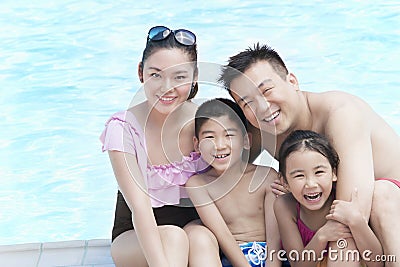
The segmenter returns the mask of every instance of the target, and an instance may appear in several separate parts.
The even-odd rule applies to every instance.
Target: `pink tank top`
[[[106,123],[105,128],[100,137],[102,144],[102,151],[113,150],[132,154],[136,156],[137,162],[143,176],[147,178],[146,181],[147,190],[151,200],[152,207],[160,207],[166,205],[174,205],[178,204],[181,198],[188,198],[184,185],[191,176],[207,168],[208,164],[201,158],[199,153],[192,152],[189,156],[183,156],[182,161],[161,165],[150,165],[147,156],[147,151],[144,132],[136,118],[131,112],[125,111],[121,111],[114,114]]]

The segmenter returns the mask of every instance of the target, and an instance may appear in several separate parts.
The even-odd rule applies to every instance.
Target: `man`
[[[349,201],[354,188],[358,189],[360,203],[366,220],[371,216],[370,223],[381,242],[386,255],[393,254],[400,258],[400,235],[396,232],[400,218],[400,210],[398,206],[400,202],[400,137],[390,126],[363,101],[357,97],[343,92],[333,92],[316,93],[300,91],[298,80],[294,74],[289,73],[283,61],[278,54],[268,46],[256,44],[254,48],[250,48],[230,58],[227,66],[224,67],[220,80],[243,110],[249,122],[261,131],[261,145],[275,157],[282,142],[288,134],[295,130],[312,130],[328,137],[339,154],[340,160],[336,195],[338,199]],[[380,178],[392,178],[389,180],[377,180]],[[273,139],[277,143],[270,143]]]

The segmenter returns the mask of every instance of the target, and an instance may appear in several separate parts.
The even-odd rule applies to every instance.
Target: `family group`
[[[330,91],[319,93],[303,91],[296,76],[290,72],[277,52],[266,44],[255,44],[230,57],[227,64],[222,67],[218,82],[229,94],[230,98],[211,98],[198,105],[193,100],[200,89],[196,34],[186,29],[172,30],[164,26],[150,28],[137,73],[145,94],[144,101],[112,115],[108,120],[100,137],[103,152],[107,151],[119,189],[117,197],[112,238],[111,253],[116,266],[154,267],[279,266],[396,266],[396,261],[380,260],[385,255],[400,256],[400,236],[396,231],[400,217],[400,137],[368,104],[358,97],[341,91]],[[279,169],[253,163],[262,151],[266,151],[279,162]],[[331,255],[334,252],[361,256],[350,258]]]

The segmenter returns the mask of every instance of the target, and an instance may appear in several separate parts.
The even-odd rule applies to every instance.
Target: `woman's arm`
[[[195,175],[190,178],[186,184],[186,188],[189,196],[196,208],[202,222],[216,237],[221,249],[227,258],[234,267],[241,267],[250,266],[247,260],[225,222],[219,210],[209,195],[205,185],[202,182],[201,175]]]
[[[150,267],[168,266],[160,236],[152,209],[150,199],[147,192],[143,176],[138,166],[136,157],[134,155],[117,151],[109,151],[109,156],[117,182],[126,202],[133,214],[133,221],[138,239],[141,245],[143,252]]]
[[[363,253],[367,253],[366,256],[372,260],[376,260],[375,259],[377,255],[382,255],[383,251],[382,247],[378,239],[369,226],[367,221],[362,214],[360,209],[358,197],[358,192],[356,188],[352,194],[351,201],[347,202],[347,201],[336,200],[332,203],[330,214],[325,217],[328,219],[335,220],[341,222],[349,227],[361,257]],[[368,261],[366,266],[384,266],[383,262],[376,261]]]

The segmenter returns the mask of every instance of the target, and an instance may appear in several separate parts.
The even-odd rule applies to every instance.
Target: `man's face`
[[[287,75],[285,80],[279,76],[267,61],[259,61],[250,66],[250,68],[237,78],[233,79],[230,85],[230,89],[235,100],[240,106],[251,124],[263,131],[276,135],[286,132],[291,127],[291,115],[294,101],[296,101],[296,90],[298,86],[296,78],[291,74]]]

